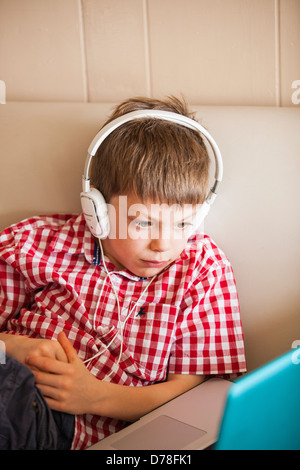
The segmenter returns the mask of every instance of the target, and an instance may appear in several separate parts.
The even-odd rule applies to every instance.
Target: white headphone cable
[[[114,369],[120,362],[121,357],[123,348],[123,329],[126,322],[138,304],[144,294],[148,289],[151,284],[158,275],[153,276],[148,283],[140,295],[137,301],[133,307],[129,310],[123,322],[121,322],[121,310],[119,302],[119,298],[107,267],[102,246],[101,239],[99,239],[99,242],[103,264],[106,274],[98,299],[96,306],[95,313],[96,314],[100,300],[103,290],[106,278],[108,276],[116,299],[118,312],[118,326],[117,330],[115,334],[109,343],[102,349],[92,357],[84,361],[84,363],[90,362],[90,361],[103,354],[107,350],[113,342],[119,333],[121,336],[121,342],[119,356],[117,362],[113,366],[111,372],[106,376],[109,377],[113,373]],[[94,320],[94,329],[95,327],[95,318]]]
[[[95,310],[95,316],[98,309],[98,307],[101,297],[105,283],[107,277],[109,278],[116,300],[117,304],[118,316],[118,325],[122,326],[121,325],[119,300],[113,283],[109,272],[107,268],[102,245],[101,241],[99,238],[99,243],[101,252],[101,256],[103,261],[103,265],[106,273],[106,276],[104,280],[103,279],[103,284],[99,295]],[[90,362],[93,359],[99,356],[105,352],[113,342],[118,333],[118,329],[116,333],[110,342],[106,346],[93,356],[90,358],[84,361],[84,363]],[[96,330],[95,319],[94,317],[94,320],[93,325],[95,330]]]

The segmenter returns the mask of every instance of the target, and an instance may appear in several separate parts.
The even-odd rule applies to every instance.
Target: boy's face
[[[184,249],[191,232],[196,212],[196,207],[188,204],[183,206],[154,203],[150,200],[143,204],[140,199],[131,195],[126,196],[114,196],[108,205],[111,230],[108,238],[102,240],[104,252],[116,266],[119,269],[127,269],[137,276],[144,277],[152,277],[160,272],[177,258]]]

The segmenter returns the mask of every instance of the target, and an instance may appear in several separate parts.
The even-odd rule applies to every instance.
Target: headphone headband
[[[90,187],[90,179],[89,172],[92,159],[105,139],[116,129],[129,121],[146,118],[154,118],[164,120],[178,124],[196,131],[203,135],[209,143],[215,158],[215,181],[207,196],[202,208],[201,217],[200,215],[198,226],[208,213],[211,205],[216,198],[218,187],[223,177],[223,163],[220,151],[215,141],[205,128],[194,120],[178,113],[160,110],[146,109],[128,113],[117,118],[106,125],[98,132],[92,141],[89,146],[82,178],[82,188],[81,199],[84,213],[90,229],[95,236],[103,238],[109,233],[109,222],[104,227],[100,219],[105,215],[101,209],[105,202],[103,197],[100,192],[95,189]]]
[[[220,151],[215,141],[205,128],[194,120],[183,115],[171,112],[159,110],[154,110],[150,110],[134,111],[121,116],[122,117],[117,118],[106,125],[98,132],[90,144],[88,150],[88,154],[86,160],[83,177],[83,191],[85,192],[89,191],[89,172],[91,161],[95,155],[103,141],[116,129],[122,125],[130,121],[143,118],[156,118],[179,124],[199,132],[205,136],[211,147],[215,158],[215,179],[219,184],[222,180],[223,174],[223,164]]]

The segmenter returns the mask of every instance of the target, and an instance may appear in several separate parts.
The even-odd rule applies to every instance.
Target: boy
[[[106,138],[92,161],[91,182],[103,195],[109,207],[110,234],[101,241],[94,238],[87,228],[83,215],[59,215],[31,218],[5,230],[0,236],[0,338],[6,345],[7,363],[0,366],[1,385],[0,390],[2,423],[0,430],[2,448],[61,448],[84,449],[160,405],[198,384],[211,375],[236,374],[245,371],[245,357],[237,294],[231,264],[221,251],[207,235],[191,234],[198,205],[204,202],[208,187],[209,157],[199,133],[176,124],[156,119],[139,119],[122,125]],[[139,109],[160,109],[190,116],[185,103],[171,97],[165,101],[146,99],[132,99],[120,104],[111,115],[110,120]]]

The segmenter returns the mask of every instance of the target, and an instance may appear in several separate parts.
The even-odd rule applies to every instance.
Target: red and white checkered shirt
[[[142,386],[165,380],[168,373],[185,374],[232,374],[244,372],[246,368],[243,337],[235,281],[231,266],[224,254],[207,235],[198,235],[191,238],[179,258],[160,274],[148,287],[141,298],[141,294],[150,280],[141,278],[126,270],[117,271],[114,265],[107,260],[111,281],[104,269],[99,248],[86,226],[82,215],[55,215],[31,218],[3,231],[0,238],[0,331],[42,338],[55,339],[60,331],[64,330],[82,360],[87,361],[86,366],[97,378],[128,386]],[[83,449],[121,428],[125,423],[108,417],[85,415],[77,415],[72,448]],[[118,329],[118,311],[112,281],[119,300],[122,322],[131,313],[123,328],[123,342]],[[88,362],[100,350],[104,353]],[[109,377],[113,364],[118,364]]]

